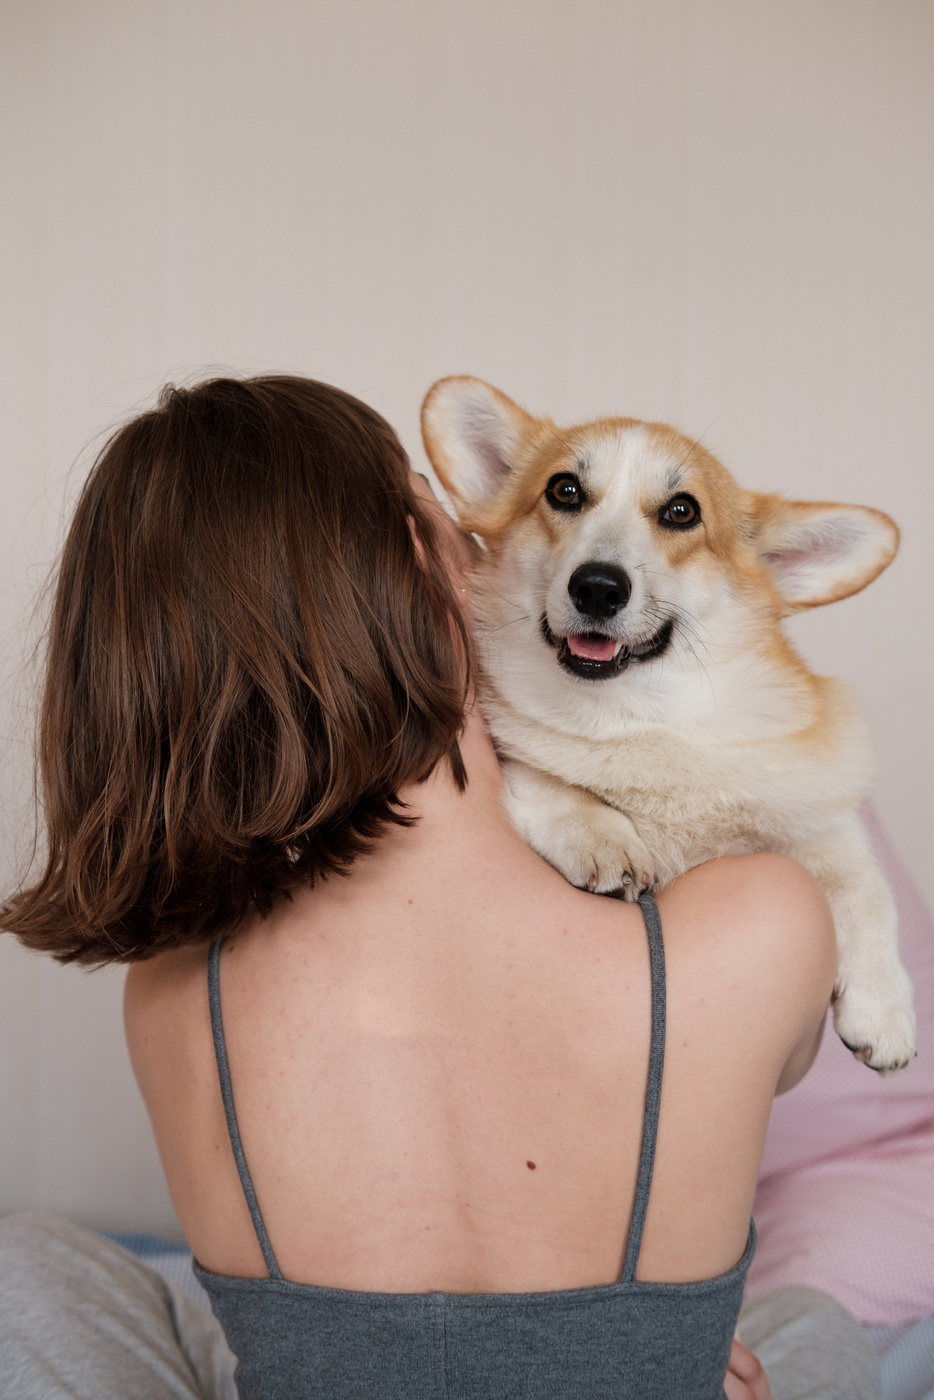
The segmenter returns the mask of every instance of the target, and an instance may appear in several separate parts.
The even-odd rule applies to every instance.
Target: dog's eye
[[[681,494],[672,498],[662,509],[659,514],[659,523],[669,528],[683,529],[690,528],[700,523],[701,516],[698,502],[688,494]]]
[[[548,504],[554,508],[574,511],[580,509],[584,501],[584,494],[579,481],[575,476],[565,473],[554,475],[549,481],[544,494]]]

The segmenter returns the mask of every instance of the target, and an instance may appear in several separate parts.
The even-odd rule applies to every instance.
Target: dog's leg
[[[834,1022],[837,1033],[858,1059],[880,1072],[905,1067],[916,1053],[913,989],[898,952],[897,918],[893,896],[872,854],[866,832],[856,814],[841,822],[827,841],[789,851],[816,876],[828,899],[835,922],[838,952],[838,969],[834,995]]]
[[[599,893],[616,893],[633,902],[641,892],[657,884],[654,860],[628,817],[583,788],[573,786],[518,761],[509,759],[503,765],[508,790],[507,807],[512,821],[525,840],[573,885]]]

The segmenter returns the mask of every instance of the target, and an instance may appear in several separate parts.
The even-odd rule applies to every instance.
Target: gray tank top
[[[645,894],[640,901],[648,933],[652,994],[652,1026],[641,1150],[635,1196],[621,1278],[611,1285],[523,1294],[373,1293],[292,1282],[283,1277],[267,1234],[243,1151],[236,1118],[222,1022],[219,983],[220,937],[211,944],[208,965],[210,1010],[218,1070],[230,1140],[247,1203],[269,1275],[262,1280],[222,1276],[193,1265],[238,1361],[236,1377],[240,1400],[721,1400],[733,1333],[756,1240],[752,1223],[744,1256],[724,1275],[696,1282],[671,1284],[635,1279],[651,1184],[664,1060],[665,1022],[665,967],[661,927],[655,902]]]

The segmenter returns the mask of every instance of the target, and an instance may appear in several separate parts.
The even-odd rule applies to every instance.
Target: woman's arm
[[[773,1400],[769,1382],[763,1367],[756,1356],[735,1338],[732,1345],[729,1367],[724,1383],[724,1393],[727,1400]]]

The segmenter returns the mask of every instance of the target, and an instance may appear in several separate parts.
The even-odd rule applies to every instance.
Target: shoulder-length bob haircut
[[[48,853],[42,879],[7,902],[0,924],[28,946],[80,964],[139,960],[229,929],[299,884],[347,871],[390,824],[412,822],[397,793],[448,759],[461,789],[466,780],[458,746],[470,676],[471,643],[444,565],[435,519],[409,484],[407,455],[389,425],[366,405],[337,389],[298,377],[272,376],[241,381],[221,377],[188,389],[166,388],[157,407],[125,425],[105,446],[84,486],[61,558],[50,626],[38,754]]]

